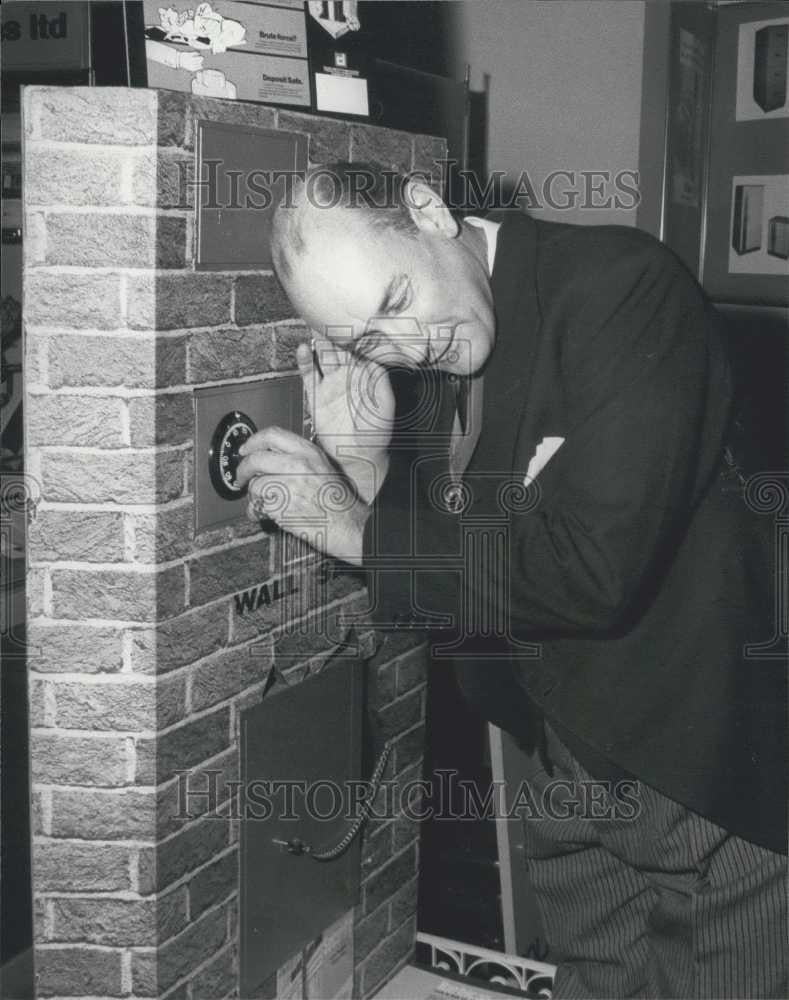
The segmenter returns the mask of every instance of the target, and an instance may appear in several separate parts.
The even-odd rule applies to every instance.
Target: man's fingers
[[[295,463],[294,456],[275,451],[259,450],[245,457],[236,469],[236,480],[239,485],[243,485],[255,476],[264,475],[278,475],[282,476],[295,475],[303,470],[303,463]]]
[[[308,343],[300,343],[297,348],[296,354],[297,364],[301,375],[306,378],[308,375],[312,375],[313,369],[313,357],[311,348]]]
[[[314,339],[314,344],[315,350],[319,363],[324,374],[345,365],[348,362],[344,356],[346,352],[339,350],[334,342],[323,335],[316,335]]]
[[[296,433],[275,425],[271,425],[256,432],[247,439],[239,448],[240,456],[246,456],[260,450],[265,450],[289,454],[306,454],[313,450],[314,446],[302,436]]]
[[[301,377],[307,399],[307,406],[311,417],[314,417],[315,407],[314,403],[315,395],[315,382],[319,377],[314,367],[312,351],[309,344],[302,343],[297,346],[296,356],[297,364]]]
[[[316,451],[316,446],[299,435],[285,429],[272,426],[256,432],[238,449],[242,459],[236,470],[236,480],[242,485],[256,474],[270,472],[293,472],[296,468],[296,461],[302,467],[301,460]]]
[[[269,520],[279,524],[283,515],[288,511],[292,498],[288,484],[280,478],[262,475],[253,477],[250,482],[247,497],[247,516],[252,520]]]

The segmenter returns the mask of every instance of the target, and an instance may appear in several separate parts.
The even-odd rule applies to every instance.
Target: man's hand
[[[369,507],[356,496],[345,479],[337,471],[322,449],[290,431],[272,426],[258,432],[247,440],[238,451],[243,457],[235,476],[239,484],[248,483],[248,513],[251,519],[269,518],[281,528],[305,540],[314,548],[328,555],[361,566],[363,529],[370,512]]]
[[[315,347],[321,371],[315,369],[311,348],[303,343],[297,350],[297,361],[303,380],[309,409],[317,439],[326,453],[335,461],[355,486],[359,495],[366,503],[370,503],[380,489],[388,467],[388,450],[394,418],[395,400],[386,368],[370,360],[357,358],[323,338],[316,338]]]

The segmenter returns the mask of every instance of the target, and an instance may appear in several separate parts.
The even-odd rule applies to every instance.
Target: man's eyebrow
[[[378,308],[377,315],[385,315],[392,307],[395,297],[395,293],[404,281],[408,282],[408,276],[404,273],[400,273],[393,276],[385,292],[381,303]]]

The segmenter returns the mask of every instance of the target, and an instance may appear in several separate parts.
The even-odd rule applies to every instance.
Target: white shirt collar
[[[463,221],[482,230],[486,237],[487,253],[487,260],[489,276],[492,275],[494,266],[498,234],[501,224],[489,220],[471,216],[466,216]]]

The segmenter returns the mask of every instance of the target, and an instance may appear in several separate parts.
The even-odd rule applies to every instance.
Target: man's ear
[[[412,220],[421,231],[433,235],[443,235],[453,239],[459,232],[459,226],[444,202],[425,182],[417,178],[410,178],[406,183],[404,190],[404,201]]]

